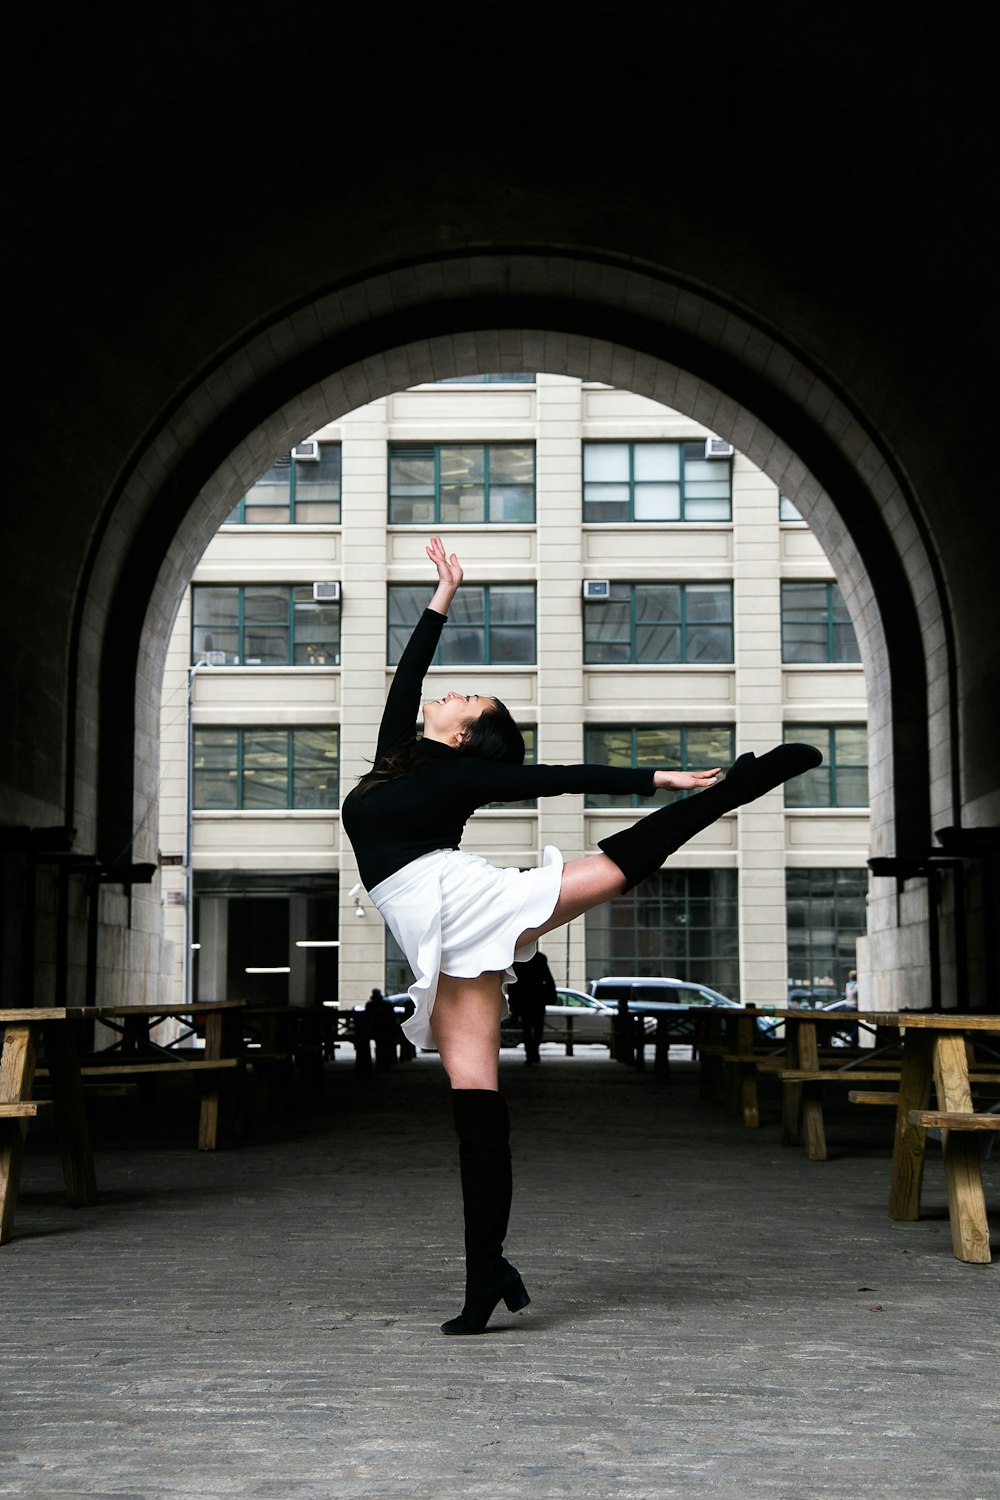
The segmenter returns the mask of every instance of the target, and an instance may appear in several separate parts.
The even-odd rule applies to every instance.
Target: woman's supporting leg
[[[529,1297],[517,1272],[502,1256],[513,1195],[507,1105],[498,1091],[498,1062],[502,997],[500,974],[488,973],[469,980],[441,974],[431,1017],[432,1030],[452,1086],[453,1117],[458,1138],[464,1214],[466,1270],[465,1304],[460,1314],[441,1326],[447,1334],[481,1334],[500,1299],[513,1311],[528,1305]]]

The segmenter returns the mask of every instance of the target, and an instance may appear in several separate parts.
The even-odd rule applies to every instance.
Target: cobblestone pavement
[[[346,1060],[329,1069],[329,1111],[270,1140],[213,1155],[187,1148],[192,1121],[165,1142],[138,1139],[126,1113],[107,1115],[99,1132],[100,1206],[77,1212],[65,1205],[52,1146],[37,1134],[27,1159],[15,1240],[0,1251],[4,1338],[0,1352],[0,1495],[65,1500],[257,1497],[261,1500],[359,1500],[363,1497],[558,1497],[809,1500],[813,1497],[994,1500],[1000,1495],[1000,1384],[996,1372],[1000,1265],[968,1267],[952,1259],[939,1152],[930,1149],[922,1222],[896,1225],[885,1216],[889,1125],[883,1111],[838,1111],[831,1124],[832,1160],[813,1164],[779,1142],[776,1116],[752,1133],[699,1099],[692,1070],[675,1067],[669,1084],[607,1062],[605,1053],[525,1069],[516,1053],[504,1058],[503,1080],[514,1122],[516,1197],[509,1246],[534,1298],[524,1315],[502,1314],[483,1338],[443,1339],[436,1325],[459,1307],[462,1274],[457,1166],[443,1075],[431,1057],[359,1080]],[[1000,1197],[1000,1170],[986,1165],[991,1202]]]

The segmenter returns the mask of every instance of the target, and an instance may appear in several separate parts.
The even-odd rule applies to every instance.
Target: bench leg
[[[801,1084],[785,1082],[782,1086],[782,1143],[786,1145],[797,1145],[801,1143],[803,1090]],[[790,1070],[803,1068],[800,1058],[799,1037],[799,1027],[791,1022],[786,1022],[785,1066]]]
[[[827,1160],[827,1145],[825,1135],[822,1094],[823,1082],[813,1081],[802,1085],[801,1105],[802,1115],[802,1137],[806,1152],[807,1159],[815,1161]]]
[[[961,1131],[942,1131],[943,1151],[953,1248],[956,1258],[969,1263],[989,1264],[991,1259],[989,1233],[978,1144],[974,1134]],[[963,1037],[945,1034],[936,1037],[934,1049],[934,1077],[939,1109],[951,1112],[973,1112],[965,1042]]]
[[[15,1103],[30,1098],[36,1062],[36,1048],[31,1028],[27,1026],[9,1026],[4,1033],[2,1055],[0,1059],[0,1103]],[[0,1120],[0,1245],[11,1238],[19,1188],[27,1121],[19,1119]]]
[[[70,1201],[75,1207],[92,1206],[98,1202],[98,1194],[89,1125],[80,1077],[75,1034],[70,1024],[54,1023],[44,1030],[56,1129],[59,1142],[65,1184]]]
[[[919,1216],[926,1134],[924,1128],[909,1123],[910,1110],[926,1110],[929,1104],[932,1070],[932,1033],[912,1028],[905,1034],[900,1080],[888,1212],[894,1220],[915,1221]]]

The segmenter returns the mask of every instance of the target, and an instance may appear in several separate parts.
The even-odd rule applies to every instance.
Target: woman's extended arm
[[[446,556],[440,537],[434,537],[426,550],[437,569],[439,582],[427,609],[418,621],[398,663],[387,697],[380,726],[376,750],[376,759],[388,753],[412,736],[419,707],[421,686],[434,655],[451,601],[462,580],[462,570],[455,555]]]
[[[682,772],[627,768],[595,764],[559,765],[509,765],[457,755],[449,763],[449,781],[452,786],[465,792],[478,805],[488,802],[517,801],[532,797],[576,793],[652,795],[658,789],[695,790],[712,785],[719,774],[718,769],[701,772]]]

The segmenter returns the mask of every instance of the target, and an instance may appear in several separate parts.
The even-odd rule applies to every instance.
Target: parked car
[[[616,1006],[599,1000],[579,990],[557,985],[558,1003],[546,1005],[546,1017],[542,1041],[566,1042],[566,1018],[571,1017],[573,1021],[573,1042],[610,1046],[612,1022],[616,1013]],[[511,1016],[501,1024],[501,1045],[513,1047],[521,1044],[522,1036],[520,1025]]]
[[[573,1024],[573,1042],[610,1045],[612,1023],[616,1013],[616,1006],[574,989],[557,986],[558,1003],[547,1005],[543,1041],[565,1041],[566,1019],[571,1017]]]
[[[608,1002],[616,1009],[620,999],[627,999],[630,1009],[661,1010],[665,1013],[710,1006],[730,1008],[745,1008],[745,1002],[734,1000],[707,986],[674,978],[627,976],[607,976],[590,982],[593,997]],[[762,1016],[757,1018],[757,1030],[770,1036],[775,1025]],[[677,1035],[683,1036],[685,1029],[682,1018],[677,1025]],[[656,1025],[652,1017],[647,1019],[647,1030]]]
[[[857,1024],[858,1008],[856,1001],[841,998],[818,1006],[817,1008],[825,1012],[845,1013],[845,1024],[843,1029],[829,1032],[826,1038],[828,1045],[836,1047],[857,1047],[859,1039],[859,1028]],[[853,1025],[847,1018],[854,1017]]]

